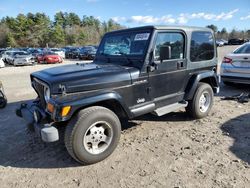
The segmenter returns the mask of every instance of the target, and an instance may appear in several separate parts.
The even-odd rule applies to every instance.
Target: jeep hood
[[[139,70],[136,68],[122,66],[118,65],[110,64],[97,64],[91,63],[87,64],[81,63],[76,64],[60,66],[52,68],[47,69],[37,72],[31,74],[31,78],[35,77],[42,81],[46,83],[50,86],[51,92],[52,94],[56,94],[61,93],[61,86],[64,86],[66,88],[66,92],[69,93],[88,91],[100,89],[105,89],[117,87],[121,87],[127,85],[131,85],[131,75],[133,75],[133,78],[139,76]]]

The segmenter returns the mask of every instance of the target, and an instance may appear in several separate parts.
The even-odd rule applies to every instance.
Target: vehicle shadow
[[[194,120],[189,114],[185,112],[185,110],[182,111],[172,112],[165,115],[161,116],[160,117],[153,114],[148,114],[135,118],[135,120],[142,121],[152,121],[157,122],[157,121],[161,122],[163,121],[174,122],[179,121],[177,122],[184,121],[190,121]]]
[[[221,126],[221,128],[224,134],[234,139],[234,141],[233,145],[229,148],[231,152],[237,156],[240,159],[250,164],[250,113],[249,113],[242,115],[232,119],[228,121]]]
[[[77,167],[82,166],[73,160],[68,153],[64,145],[63,141],[59,141],[54,143],[46,143],[42,142],[40,138],[30,131],[26,125],[24,120],[16,116],[15,111],[16,108],[19,107],[22,102],[29,102],[27,101],[19,101],[21,102],[9,103],[6,108],[0,110],[0,166],[8,167],[27,168],[60,168]],[[122,130],[132,129],[140,124],[136,120],[145,121],[175,121],[188,120],[186,113],[181,112],[179,113],[173,113],[160,117],[149,114],[139,117],[134,121],[122,120]],[[63,138],[63,134],[61,133],[61,137]]]
[[[228,97],[234,95],[240,95],[242,93],[250,93],[250,89],[249,85],[243,84],[233,84],[229,86],[230,85],[226,85],[222,83],[221,82],[220,87],[221,89],[219,93],[214,96],[224,97]]]
[[[30,131],[26,125],[24,120],[16,116],[15,110],[22,102],[17,102],[15,103],[9,103],[6,108],[0,110],[0,166],[8,167],[27,168],[59,168],[76,167],[80,165],[71,158],[66,149],[62,141],[60,141],[53,143],[46,143],[42,142],[40,138]]]

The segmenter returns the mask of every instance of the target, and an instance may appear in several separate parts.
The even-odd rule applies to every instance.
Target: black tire
[[[0,109],[6,107],[7,103],[7,101],[5,97],[0,96]]]
[[[197,119],[199,119],[207,116],[211,109],[213,104],[213,98],[214,94],[212,89],[210,85],[206,83],[201,83],[201,81],[198,85],[192,100],[190,100],[186,109],[187,112],[193,117]],[[206,99],[204,106],[206,106],[207,107],[203,109],[199,103],[200,103],[201,97],[205,97]]]
[[[106,108],[98,106],[94,106],[82,110],[75,116],[72,119],[67,126],[65,132],[64,139],[65,145],[70,155],[77,161],[82,164],[87,165],[91,164],[96,163],[103,160],[109,156],[114,150],[118,144],[120,137],[121,130],[121,126],[119,118],[110,110]],[[99,138],[94,138],[96,132],[92,134],[91,129],[93,126],[96,128],[99,122],[103,122],[107,123],[112,133],[109,140],[109,144],[104,144],[104,147],[108,147],[100,153],[93,154],[90,150],[94,150],[92,143],[96,142]],[[85,146],[85,139],[87,139],[87,136],[93,138],[92,142]],[[97,145],[101,144],[103,143],[100,140]],[[103,133],[105,133],[106,129],[103,129]],[[86,134],[91,133],[88,135]]]

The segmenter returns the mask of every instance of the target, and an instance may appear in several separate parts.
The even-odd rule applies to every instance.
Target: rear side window
[[[190,59],[193,62],[209,60],[213,59],[214,57],[215,52],[214,47],[214,41],[213,36],[211,32],[193,32],[192,35],[191,40]]]
[[[247,45],[244,45],[233,52],[236,54],[239,54],[250,53],[250,44],[245,44]]]

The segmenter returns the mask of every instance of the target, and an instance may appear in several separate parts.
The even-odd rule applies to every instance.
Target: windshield
[[[150,31],[142,31],[138,32],[132,32],[126,33],[112,34],[108,35],[103,39],[101,44],[98,50],[98,54],[101,55],[120,56],[118,55],[136,56],[140,56],[144,55],[145,52],[150,38]]]
[[[43,54],[40,55],[58,55],[55,53],[50,51],[46,51],[48,52],[44,52]]]
[[[14,57],[16,54],[16,56],[29,55],[27,52],[19,51],[21,52],[13,52]]]

